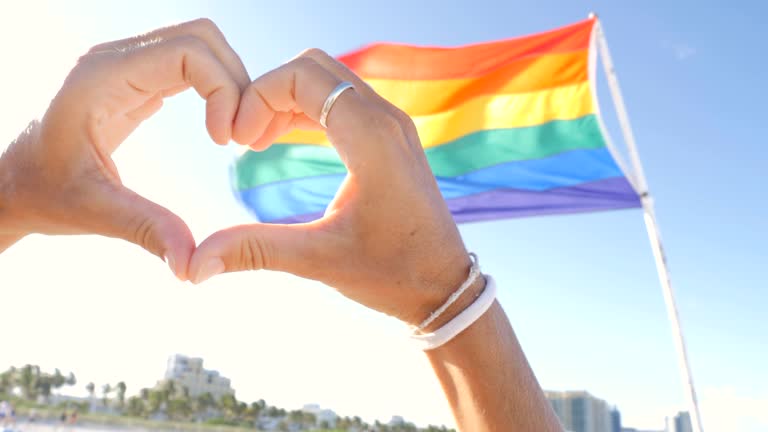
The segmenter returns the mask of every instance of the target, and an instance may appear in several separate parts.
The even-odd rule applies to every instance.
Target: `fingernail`
[[[222,273],[225,269],[225,266],[221,258],[216,257],[210,259],[202,265],[198,272],[196,277],[193,282],[197,284],[204,282],[212,277]]]

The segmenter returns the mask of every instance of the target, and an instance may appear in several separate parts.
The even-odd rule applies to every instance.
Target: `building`
[[[620,413],[616,407],[615,407],[611,410],[610,414],[611,418],[611,432],[621,432],[622,428],[621,417]]]
[[[591,395],[585,391],[566,391],[562,392],[546,391],[546,396],[561,422],[566,431],[571,432],[612,432],[612,423],[611,410],[606,402]]]
[[[215,370],[208,370],[203,367],[203,359],[176,354],[169,357],[164,381],[172,380],[176,384],[186,388],[190,396],[195,397],[209,392],[216,400],[220,399],[223,395],[234,395],[234,391],[231,387],[231,383],[229,379],[222,376]],[[162,380],[158,385],[162,385]]]
[[[670,432],[693,432],[692,424],[689,412],[685,411],[682,411],[677,413],[674,417],[672,423]]]

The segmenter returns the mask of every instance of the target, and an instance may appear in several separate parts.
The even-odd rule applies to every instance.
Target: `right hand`
[[[94,47],[77,62],[39,124],[35,122],[27,134],[18,140],[0,160],[4,166],[0,171],[0,211],[0,229],[0,237],[20,238],[30,233],[57,234],[96,234],[128,240],[165,259],[178,278],[186,280],[188,263],[196,243],[187,225],[169,210],[140,196],[123,185],[111,155],[140,124],[159,110],[165,98],[192,87],[207,101],[206,125],[213,140],[223,145],[229,141],[242,90],[248,85],[250,79],[242,63],[216,26],[208,20],[197,20],[128,39],[105,43]]]
[[[347,167],[349,174],[322,219],[310,223],[294,225],[254,224],[231,228],[215,233],[198,246],[190,263],[190,276],[198,283],[218,273],[262,269],[284,271],[326,283],[353,300],[412,324],[419,323],[444,302],[466,277],[471,263],[455,223],[441,195],[422,148],[414,124],[408,116],[378,95],[350,70],[322,51],[309,50],[288,63],[256,79],[244,92],[233,131],[234,140],[258,150],[266,148],[279,136],[293,128],[318,128],[320,110],[329,93],[342,81],[351,81],[356,89],[343,92],[329,113],[327,134]]]

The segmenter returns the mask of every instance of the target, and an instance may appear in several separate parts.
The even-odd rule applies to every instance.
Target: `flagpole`
[[[667,262],[655,214],[654,204],[649,192],[645,176],[628,116],[605,36],[599,22],[596,22],[597,45],[604,69],[624,139],[627,145],[633,172],[630,180],[637,189],[641,199],[645,222],[671,326],[681,374],[693,429],[696,432],[703,432],[701,417],[679,316],[672,286]]]

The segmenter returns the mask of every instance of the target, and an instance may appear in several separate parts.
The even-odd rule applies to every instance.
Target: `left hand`
[[[243,94],[234,129],[234,140],[258,150],[266,148],[282,133],[294,128],[316,128],[322,106],[331,91],[342,81],[351,81],[356,87],[341,94],[329,113],[327,134],[350,172],[322,219],[310,223],[293,225],[255,224],[230,228],[213,234],[197,248],[190,263],[190,277],[196,283],[218,273],[262,269],[280,270],[326,283],[357,302],[415,325],[439,307],[466,278],[471,264],[458,230],[430,169],[413,122],[408,116],[377,94],[349,69],[321,51],[309,50],[294,60],[256,79]],[[483,290],[479,282],[475,290]]]
[[[177,215],[131,191],[123,185],[111,155],[139,124],[161,108],[164,98],[192,87],[207,101],[206,118],[207,129],[215,142],[225,144],[231,139],[233,121],[239,105],[241,91],[249,84],[250,79],[242,63],[217,27],[209,20],[203,19],[161,29],[138,37],[97,45],[82,57],[71,72],[40,123],[31,126],[26,136],[22,136],[0,160],[0,237],[18,237],[31,233],[56,234],[96,234],[128,240],[165,259],[178,278],[186,279],[188,262],[195,248],[195,242],[187,226]]]

